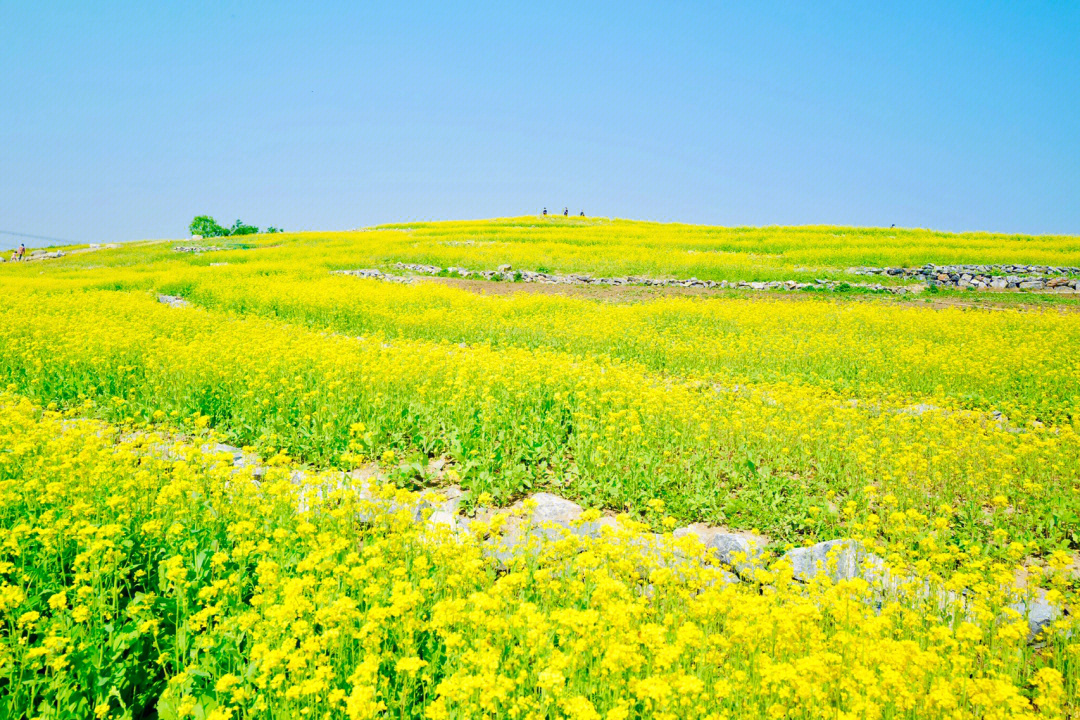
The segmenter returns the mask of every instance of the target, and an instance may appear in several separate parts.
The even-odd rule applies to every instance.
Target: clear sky
[[[793,2],[609,4],[300,3],[226,2],[0,3],[0,229],[93,242],[181,236],[196,213],[294,230],[351,228],[392,221],[477,218],[549,211],[724,225],[835,224],[1080,234],[1080,2],[876,3]]]

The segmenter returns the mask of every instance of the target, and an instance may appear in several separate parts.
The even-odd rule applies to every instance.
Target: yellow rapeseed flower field
[[[781,561],[754,583],[733,583],[709,563],[673,573],[672,561],[702,552],[690,544],[661,539],[654,554],[637,549],[642,526],[626,518],[598,539],[564,535],[496,572],[479,542],[483,529],[457,539],[414,520],[423,498],[388,486],[359,489],[337,472],[294,481],[286,467],[274,467],[256,481],[250,470],[237,473],[218,455],[155,433],[127,434],[100,422],[69,419],[9,395],[0,398],[2,554],[0,676],[6,691],[0,702],[10,716],[103,718],[140,715],[154,708],[163,717],[568,717],[572,718],[875,717],[1058,717],[1071,694],[1077,647],[1060,635],[1040,654],[1026,646],[1027,625],[992,582],[974,583],[963,606],[918,591],[881,596],[863,579],[798,583]],[[1000,573],[1008,566],[964,552],[952,560]],[[948,529],[911,528],[923,544],[948,535]]]
[[[951,262],[1080,265],[1078,239],[831,228],[727,229],[596,220],[519,218],[499,221],[422,224],[348,233],[312,233],[180,243],[206,252],[175,252],[172,243],[147,243],[0,268],[0,678],[0,715],[14,717],[381,718],[1065,717],[1078,707],[1080,648],[1073,618],[1080,522],[1080,315],[1067,295],[1034,310],[1002,301],[987,309],[837,295],[547,293],[429,280],[406,285],[332,274],[334,270],[412,263],[701,278],[842,277],[847,266]],[[510,558],[494,558],[491,546],[518,521],[480,513],[463,533],[429,521],[435,499],[425,486],[451,483],[469,493],[465,505],[504,507],[542,489],[583,503],[585,523],[608,518],[601,533],[546,527]],[[786,550],[841,537],[881,558],[882,568],[852,577],[798,577]],[[704,522],[766,535],[764,554],[726,565],[675,526]],[[270,467],[239,467],[208,448],[220,440],[250,449]],[[1056,611],[1034,636],[1027,613],[1038,602]],[[361,482],[353,471],[378,464],[385,480]]]

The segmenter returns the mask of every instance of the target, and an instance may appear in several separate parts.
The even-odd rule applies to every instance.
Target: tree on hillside
[[[196,216],[189,226],[190,233],[204,238],[215,237],[227,236],[230,232],[221,226],[211,216]]]
[[[244,224],[241,220],[237,219],[227,234],[234,236],[254,234],[258,234],[261,230],[256,226]]]
[[[248,235],[263,232],[257,226],[248,225],[237,219],[231,228],[222,227],[210,216],[196,216],[189,226],[190,233],[205,238]],[[281,233],[282,229],[271,226],[264,232],[269,233]]]

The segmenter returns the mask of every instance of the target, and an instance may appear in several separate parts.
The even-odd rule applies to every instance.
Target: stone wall
[[[502,265],[498,269],[477,271],[459,267],[443,268],[431,265],[408,263],[396,263],[395,268],[421,275],[473,278],[495,281],[572,285],[668,287],[797,291],[835,291],[851,288],[891,294],[917,294],[929,286],[982,290],[1037,290],[1061,293],[1080,293],[1080,278],[1066,276],[1075,268],[1043,268],[1045,274],[993,275],[993,267],[1032,268],[1037,266],[925,266],[921,268],[849,268],[847,272],[862,276],[885,276],[919,281],[909,285],[887,285],[882,283],[817,279],[810,282],[792,280],[778,281],[742,281],[654,278],[637,276],[597,277],[587,274],[571,274],[563,275],[525,270],[514,270],[508,265]],[[341,270],[336,273],[403,283],[409,283],[413,278],[369,269]]]
[[[855,267],[847,270],[850,274],[864,276],[884,276],[915,280],[931,285],[979,289],[1026,289],[1035,290],[1060,288],[1075,291],[1080,289],[1080,268],[1056,266],[1020,265],[940,265],[929,264],[919,267]]]

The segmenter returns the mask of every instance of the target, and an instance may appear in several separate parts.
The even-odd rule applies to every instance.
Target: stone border
[[[608,278],[603,277],[597,278],[585,274],[559,275],[522,270],[473,271],[457,267],[442,268],[427,265],[399,263],[394,267],[430,276],[438,276],[444,272],[449,273],[451,277],[476,278],[492,281],[538,283],[544,284],[666,287],[802,291],[837,291],[849,287],[893,294],[918,294],[924,289],[920,286],[891,286],[879,284],[815,279],[812,283],[792,281],[747,282],[699,280],[695,278],[686,280],[650,278],[633,276]],[[332,273],[406,284],[414,282],[417,277],[396,275],[372,268],[350,270],[337,270]]]
[[[193,253],[195,254],[209,252],[222,251],[226,249],[218,246],[174,246],[172,251],[180,253]]]
[[[862,289],[895,294],[921,293],[922,288],[883,285],[879,283],[865,283],[817,279],[812,282],[786,281],[716,281],[693,278],[683,280],[668,278],[654,278],[642,276],[608,277],[594,277],[590,274],[575,273],[563,275],[525,270],[515,270],[507,263],[496,270],[473,271],[460,267],[447,267],[444,272],[464,278],[476,277],[507,282],[518,282],[573,285],[587,285],[703,288],[716,289],[733,289],[811,291],[815,290],[834,291],[847,287],[857,287]],[[445,270],[437,266],[405,263],[396,263],[396,268],[426,275],[439,275]]]
[[[411,284],[415,278],[395,275],[385,273],[377,269],[358,269],[356,270],[342,270],[332,271],[332,274],[349,275],[363,278],[374,279],[405,284]]]
[[[943,265],[927,264],[920,267],[853,267],[846,270],[849,274],[864,276],[887,276],[921,281],[929,285],[982,289],[1068,289],[1080,293],[1080,278],[1067,276],[1080,276],[1080,268],[1059,266],[1015,265]]]
[[[757,572],[790,568],[793,579],[801,583],[820,582],[838,583],[858,578],[872,584],[877,609],[892,593],[932,602],[944,610],[952,606],[964,609],[965,594],[937,589],[927,580],[892,573],[883,558],[867,551],[858,541],[842,538],[791,549],[773,561],[764,551],[768,538],[698,523],[678,529],[669,534],[652,533],[624,527],[618,518],[594,514],[587,520],[582,506],[551,493],[540,492],[501,511],[494,508],[477,508],[472,519],[459,513],[466,492],[457,486],[408,492],[415,501],[401,501],[377,496],[373,487],[388,480],[376,463],[348,472],[340,472],[339,488],[348,477],[356,486],[360,499],[372,503],[372,513],[358,518],[361,523],[371,522],[379,514],[408,513],[414,523],[422,523],[434,533],[433,539],[474,536],[499,515],[501,532],[480,537],[482,553],[504,571],[519,559],[538,558],[548,551],[579,553],[587,549],[590,541],[623,542],[637,551],[642,570],[667,569],[676,573],[704,568],[716,572],[707,584],[769,583]],[[234,474],[246,473],[252,482],[261,483],[269,469],[261,457],[225,443],[198,443],[194,438],[157,433],[144,451],[173,461],[186,460],[188,451],[197,449],[232,466]],[[1040,645],[1043,632],[1069,612],[1046,601],[1042,589],[1027,594],[1019,585],[1012,586],[1019,598],[1008,606],[1027,620],[1029,644]],[[691,534],[698,539],[703,552],[678,548],[676,541]],[[294,467],[288,470],[292,483],[304,484],[311,471]],[[136,441],[145,431],[117,434],[117,443]],[[434,459],[428,467],[440,476],[447,465],[445,458]],[[310,510],[302,499],[299,512]]]
[[[396,263],[395,268],[423,275],[482,279],[492,281],[574,285],[667,287],[796,291],[820,291],[833,292],[851,288],[896,295],[913,295],[921,293],[927,286],[950,287],[959,289],[1036,290],[1051,290],[1058,293],[1080,293],[1080,279],[1066,277],[973,275],[969,273],[933,273],[925,268],[902,277],[921,280],[921,285],[884,285],[880,283],[854,282],[838,280],[816,279],[812,282],[786,281],[742,281],[654,278],[637,276],[615,277],[594,277],[588,274],[561,275],[524,270],[513,270],[510,265],[502,265],[496,270],[475,271],[460,267],[443,268],[431,265],[408,263]],[[396,275],[373,268],[351,270],[337,270],[332,273],[407,284],[416,279],[411,276]],[[861,275],[880,274],[897,276],[901,273],[879,273],[862,271],[879,269],[849,268],[848,272]]]
[[[624,541],[635,547],[646,566],[651,563],[674,570],[710,567],[719,571],[716,581],[726,584],[761,582],[756,571],[789,565],[794,579],[803,584],[822,577],[833,583],[861,578],[874,586],[878,607],[889,592],[914,592],[915,597],[933,601],[943,609],[954,604],[964,605],[964,593],[936,590],[927,579],[893,574],[883,558],[867,551],[858,541],[841,538],[793,548],[772,562],[764,550],[770,541],[765,537],[697,523],[674,530],[670,535],[655,533],[636,533],[630,539],[619,533],[620,521],[609,515],[583,520],[584,507],[552,493],[540,492],[510,506],[500,534],[486,537],[482,542],[484,554],[505,569],[517,558],[538,555],[554,543],[569,539]],[[371,491],[371,482],[384,482],[387,478],[373,465],[346,474],[362,483],[361,496],[385,507],[386,512],[410,511],[414,521],[451,534],[469,535],[477,523],[487,523],[500,512],[493,508],[478,508],[473,519],[459,514],[466,492],[456,486],[412,493],[420,500],[411,508],[391,500],[377,500]],[[1031,597],[1018,599],[1008,606],[1026,619],[1029,629],[1028,644],[1039,644],[1042,632],[1068,612],[1048,603],[1041,588]],[[238,470],[250,467],[253,479],[261,478],[267,470],[259,458],[229,444],[202,445],[203,452],[224,454]],[[673,545],[676,540],[692,535],[699,540],[705,552],[688,554]],[[292,470],[293,483],[302,483],[308,474],[303,470]],[[447,462],[440,458],[430,464],[435,473],[440,475]],[[433,494],[442,500],[437,504],[424,498]]]

